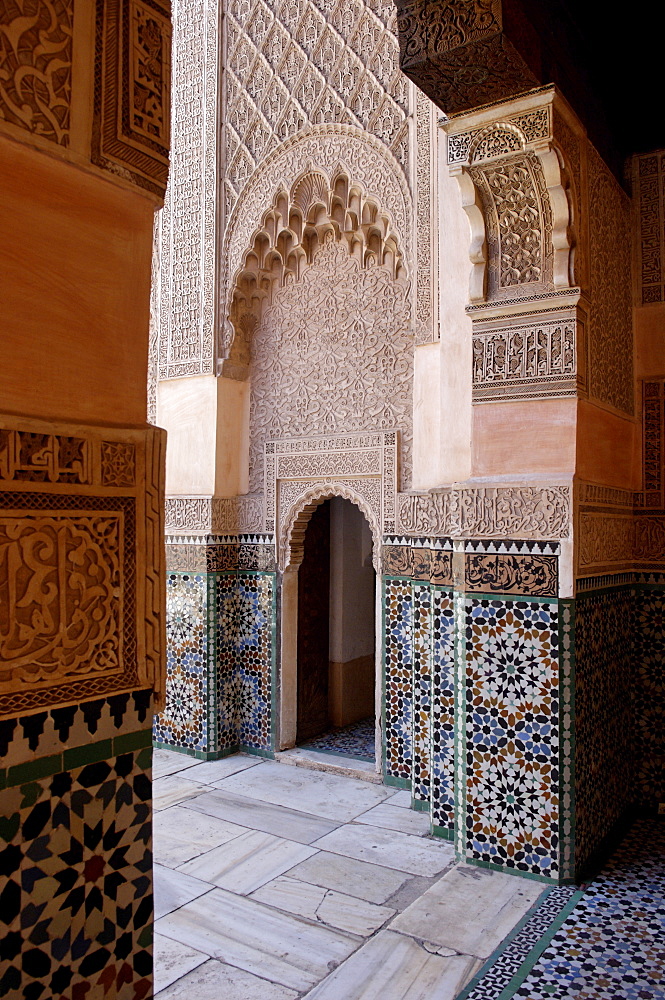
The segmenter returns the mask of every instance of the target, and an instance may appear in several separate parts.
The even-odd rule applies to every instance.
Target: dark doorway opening
[[[360,510],[348,500],[335,497],[325,501],[315,509],[306,529],[303,560],[298,575],[297,714],[297,743],[321,752],[367,760],[375,760],[375,573],[372,560],[372,535],[368,522]]]

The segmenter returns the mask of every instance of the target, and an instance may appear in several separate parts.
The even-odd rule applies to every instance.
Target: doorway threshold
[[[274,759],[285,764],[307,768],[311,770],[325,771],[374,783],[382,783],[382,775],[377,772],[375,763],[371,761],[360,760],[336,754],[323,753],[301,747],[297,747],[288,750],[275,752]]]

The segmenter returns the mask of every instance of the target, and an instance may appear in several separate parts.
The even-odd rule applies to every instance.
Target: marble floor
[[[638,821],[608,865],[589,885],[558,887],[457,863],[450,843],[428,837],[428,816],[410,809],[410,794],[365,780],[242,755],[207,764],[161,750],[155,752],[155,994],[159,1000],[537,1000],[591,1000],[665,1000],[665,821]]]
[[[528,913],[543,891],[542,884],[456,864],[451,844],[428,836],[428,815],[410,810],[410,793],[367,781],[243,755],[205,763],[159,749],[154,756],[155,830],[155,993],[159,1000],[444,1000],[454,999],[518,922]]]

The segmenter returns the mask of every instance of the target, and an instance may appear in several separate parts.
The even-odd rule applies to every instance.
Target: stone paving
[[[428,815],[410,810],[410,793],[362,780],[243,755],[203,764],[181,754],[155,751],[155,993],[159,1000],[434,1000],[453,1000],[543,892],[543,884],[456,863],[451,844],[428,836]]]

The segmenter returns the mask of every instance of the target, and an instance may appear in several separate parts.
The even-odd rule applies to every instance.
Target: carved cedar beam
[[[504,4],[498,0],[397,0],[400,64],[403,72],[415,83],[448,115],[499,100],[503,100],[533,88],[541,82],[508,35],[504,21]]]

